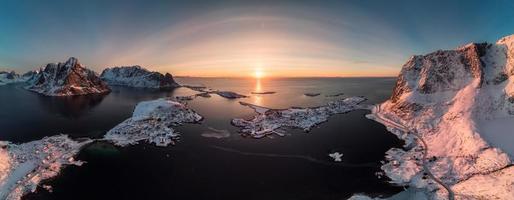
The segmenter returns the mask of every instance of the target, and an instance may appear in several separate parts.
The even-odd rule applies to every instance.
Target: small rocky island
[[[82,66],[79,62],[77,58],[72,57],[63,63],[51,63],[40,69],[38,74],[33,74],[32,80],[27,82],[28,84],[25,89],[49,96],[67,96],[110,93],[110,89],[105,82],[101,80],[95,72]]]
[[[143,88],[154,88],[158,89],[163,88],[175,88],[181,86],[177,83],[176,83],[171,74],[167,73],[164,75],[158,72],[152,72],[140,66],[137,65],[133,66],[127,66],[108,68],[103,71],[101,75],[101,79],[107,82],[107,84],[112,85],[132,87]]]

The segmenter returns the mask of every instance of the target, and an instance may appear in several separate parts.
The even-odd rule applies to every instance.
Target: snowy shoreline
[[[89,139],[79,142],[71,139],[66,135],[59,135],[48,137],[38,140],[21,144],[15,144],[8,142],[1,142],[0,155],[0,199],[19,200],[24,195],[30,192],[34,192],[41,181],[57,176],[62,168],[66,165],[75,165],[80,166],[83,162],[74,160],[74,158],[83,147],[93,141]]]

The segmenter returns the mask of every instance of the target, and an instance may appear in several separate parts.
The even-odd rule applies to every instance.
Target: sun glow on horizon
[[[265,75],[262,69],[263,68],[257,67],[259,68],[255,68],[254,71],[254,76],[256,79],[260,79],[264,77]]]

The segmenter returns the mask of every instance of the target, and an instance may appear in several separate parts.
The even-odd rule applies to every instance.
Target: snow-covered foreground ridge
[[[103,71],[100,77],[110,85],[118,85],[131,87],[146,88],[173,88],[181,86],[174,81],[172,74],[167,73],[164,75],[158,72],[152,72],[140,66],[137,65],[133,66],[127,66],[108,68]]]
[[[87,139],[80,142],[69,139],[66,135],[57,135],[59,136],[46,137],[41,140],[20,144],[15,144],[7,142],[0,142],[0,199],[15,200],[21,199],[24,194],[34,191],[43,179],[44,180],[56,176],[64,165],[81,165],[82,162],[73,160],[73,158],[85,144],[89,144],[92,140]]]
[[[147,141],[151,143],[154,143],[159,146],[166,146],[173,143],[179,138],[179,134],[172,128],[185,123],[196,123],[202,120],[202,116],[178,102],[163,98],[161,99],[140,102],[136,107],[131,118],[126,120],[107,132],[107,133],[104,137],[106,140],[111,141],[115,144],[121,146],[125,146],[131,144],[136,144],[140,141]]]
[[[412,190],[421,188],[427,199],[514,199],[514,166],[512,166],[514,133],[513,129],[514,117],[514,35],[500,39],[496,44],[469,44],[454,50],[439,51],[423,56],[414,56],[404,65],[391,98],[376,108],[370,117],[385,125],[395,134],[406,141],[406,149],[390,149],[386,157],[388,161],[382,168],[391,179],[393,183],[410,186]],[[446,186],[455,195],[449,195],[441,186]],[[403,130],[394,124],[399,124],[408,130]],[[485,127],[491,127],[490,124],[495,124],[494,129]],[[427,177],[430,172],[435,178]],[[434,183],[438,179],[442,184]],[[423,148],[423,141],[426,145],[426,149]],[[422,155],[425,149],[427,155]],[[429,159],[423,161],[423,156]]]
[[[245,135],[248,135],[255,138],[261,138],[273,134],[283,136],[285,132],[284,128],[299,128],[305,131],[309,131],[313,127],[328,120],[331,115],[345,113],[359,108],[360,103],[366,100],[364,97],[350,97],[348,98],[332,101],[322,106],[311,108],[300,108],[278,109],[271,109],[247,103],[239,102],[243,105],[254,109],[257,114],[256,116],[249,120],[243,119],[233,119],[232,122],[233,125],[241,128],[240,132]]]
[[[25,88],[32,91],[49,96],[68,96],[77,95],[98,94],[102,94],[110,92],[110,90],[106,83],[101,80],[95,72],[82,66],[79,62],[77,58],[72,57],[63,63],[51,63],[40,69],[38,74],[34,74],[31,81],[27,81],[27,85]]]

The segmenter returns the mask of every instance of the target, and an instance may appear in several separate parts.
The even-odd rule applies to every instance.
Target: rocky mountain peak
[[[420,110],[424,105],[445,104],[450,104],[458,98],[462,98],[463,92],[466,88],[466,93],[473,96],[469,98],[477,104],[482,104],[474,109],[474,112],[485,112],[490,113],[497,112],[514,114],[514,106],[511,100],[514,99],[514,62],[514,35],[505,37],[493,44],[489,43],[471,43],[452,50],[439,50],[429,54],[412,56],[404,65],[399,75],[390,100],[398,112],[403,114],[414,113]]]
[[[65,63],[52,63],[48,64],[37,73],[27,86],[26,89],[51,96],[67,96],[76,95],[95,94],[108,93],[110,90],[106,84],[98,76],[95,72],[82,66],[76,57],[70,57]]]
[[[494,48],[495,44],[483,43],[471,43],[453,50],[439,50],[435,52],[424,55],[420,55],[412,56],[404,65],[401,71],[392,95],[391,99],[394,103],[399,99],[401,95],[414,91],[424,94],[430,94],[438,92],[456,91],[462,88],[472,80],[478,79],[481,86],[484,81],[485,71],[489,63],[484,62],[484,57]]]

